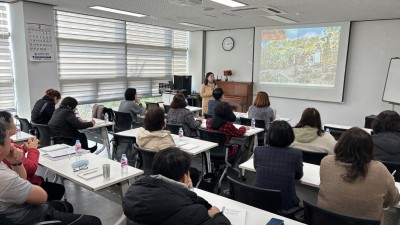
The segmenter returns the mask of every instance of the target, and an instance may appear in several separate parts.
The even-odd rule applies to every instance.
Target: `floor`
[[[67,200],[74,205],[75,212],[79,213],[83,213],[99,217],[104,225],[112,225],[119,219],[122,214],[121,199],[117,187],[112,187],[95,193],[79,186],[69,181],[65,181]],[[311,188],[300,184],[296,186],[296,190],[301,200],[306,200],[312,203],[316,202],[318,190],[314,188]],[[400,225],[400,209],[392,208],[385,211],[385,225]],[[247,172],[246,175],[246,183],[253,185],[255,177],[255,173]],[[201,157],[194,157],[192,160],[192,166],[201,169]],[[222,184],[222,190],[227,190],[229,187],[228,181],[224,180]],[[233,177],[238,177],[237,173],[234,171],[230,171],[229,175]],[[44,174],[43,168],[38,168],[38,174]],[[107,157],[106,152],[104,151],[99,154],[104,157]],[[51,180],[53,176],[50,172],[47,176]],[[130,181],[134,183],[134,180]]]

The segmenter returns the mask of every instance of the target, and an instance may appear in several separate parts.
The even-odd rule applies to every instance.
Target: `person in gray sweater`
[[[261,91],[257,93],[256,98],[253,104],[249,107],[248,114],[248,118],[254,118],[257,120],[264,120],[265,122],[265,129],[269,129],[270,123],[271,122],[275,120],[274,110],[270,107],[270,103],[268,94],[265,92]]]
[[[144,116],[144,115],[146,111],[145,109],[140,102],[140,100],[138,96],[135,88],[127,88],[125,92],[125,100],[122,100],[119,107],[118,111],[121,112],[130,113],[132,118],[133,122],[137,122],[138,121],[137,116],[137,114]]]

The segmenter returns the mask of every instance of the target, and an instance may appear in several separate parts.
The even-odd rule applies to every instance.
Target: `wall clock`
[[[225,37],[222,42],[222,48],[226,51],[231,51],[233,49],[234,45],[234,41],[232,37]]]

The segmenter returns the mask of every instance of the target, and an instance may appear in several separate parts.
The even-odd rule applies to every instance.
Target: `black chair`
[[[340,128],[329,126],[324,125],[324,129],[325,131],[330,133],[335,139],[336,140],[338,140],[343,132],[345,132],[347,129]]]
[[[227,173],[228,168],[232,168],[238,172],[239,176],[241,175],[240,171],[236,168],[233,168],[233,166],[236,162],[238,153],[228,157],[229,150],[235,145],[227,144],[225,132],[205,130],[206,129],[199,129],[200,139],[211,142],[218,143],[218,146],[210,150],[210,156],[211,162],[216,166],[222,165],[224,168],[218,182],[218,194],[221,190],[221,183],[224,177]],[[235,147],[239,148],[239,146],[235,146]]]
[[[164,110],[166,114],[167,114],[170,108],[170,105],[162,105],[164,106]]]
[[[309,225],[365,225],[380,225],[380,221],[352,217],[335,213],[321,208],[307,202],[303,200],[304,206],[304,222]]]
[[[203,113],[203,115],[205,119],[212,118],[212,115],[208,113]]]
[[[149,151],[141,148],[136,144],[134,144],[134,148],[136,151],[138,155],[137,160],[137,165],[136,167],[143,170],[144,171],[144,175],[151,175],[152,173],[152,165],[153,159],[156,153],[156,152]]]
[[[302,150],[302,156],[303,162],[309,163],[311,164],[320,165],[320,163],[323,158],[328,155],[327,153],[319,152],[313,152]]]
[[[13,222],[3,216],[0,215],[0,225],[19,225],[14,223]],[[39,222],[32,225],[52,225],[61,224],[61,221],[57,220],[52,220],[54,221],[47,221]]]
[[[135,167],[136,166],[137,158],[137,152],[133,147],[133,146],[136,142],[136,138],[134,137],[130,137],[119,135],[114,133],[113,136],[112,143],[113,147],[112,152],[112,159],[116,159],[116,160],[120,161],[122,154],[126,154],[128,160],[128,164],[131,166]]]
[[[255,120],[255,127],[264,129],[264,132],[261,132],[257,134],[258,142],[258,146],[264,146],[265,144],[265,134],[267,130],[265,128],[265,121],[263,120]],[[251,126],[251,118],[248,118],[240,117],[240,124],[243,125],[247,126]]]
[[[394,178],[396,182],[400,182],[400,163],[389,162],[385,161],[381,161],[387,168],[391,174],[392,173],[395,171],[397,172],[394,174]]]
[[[114,133],[117,133],[122,131],[129,130],[133,127],[134,123],[130,114],[131,113],[129,113],[114,111],[115,118],[114,119],[114,127],[113,129]]]
[[[179,135],[179,129],[182,128],[183,130],[183,125],[181,124],[175,124],[167,123],[166,125],[166,129],[170,131],[173,134]]]
[[[21,118],[17,115],[15,115],[14,118],[18,120],[20,124],[21,131],[25,132],[26,133],[30,133],[30,131],[32,128],[32,126],[30,122],[25,118]]]
[[[158,103],[149,102],[145,102],[146,104],[146,109],[148,109],[152,107],[160,107]]]
[[[52,145],[52,138],[51,129],[47,126],[49,125],[43,124],[38,124],[32,123],[33,128],[37,130],[37,136],[40,141],[40,147],[44,147]]]

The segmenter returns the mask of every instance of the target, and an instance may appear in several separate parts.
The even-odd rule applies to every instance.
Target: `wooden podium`
[[[241,112],[247,112],[248,108],[252,105],[253,87],[253,82],[245,82],[225,81],[216,81],[218,87],[223,89],[224,93],[224,101],[229,103],[234,111]]]

